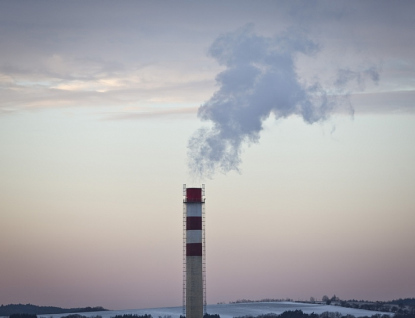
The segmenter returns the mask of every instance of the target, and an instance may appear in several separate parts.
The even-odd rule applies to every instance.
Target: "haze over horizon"
[[[207,301],[211,304],[241,299],[286,298],[306,300],[334,294],[343,299],[389,300],[415,296],[415,195],[415,32],[415,1],[211,1],[207,2],[175,1],[16,1],[0,1],[0,248],[0,304],[27,303],[64,307],[102,306],[113,310],[180,306],[182,294],[182,184],[198,186],[206,184]]]

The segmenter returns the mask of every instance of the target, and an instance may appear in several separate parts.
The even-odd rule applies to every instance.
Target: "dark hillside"
[[[13,314],[32,314],[36,315],[49,314],[72,313],[79,312],[86,312],[107,311],[102,307],[96,307],[74,308],[67,309],[63,308],[50,306],[38,306],[30,304],[22,305],[24,304],[11,304],[7,305],[0,305],[0,316],[9,316]]]

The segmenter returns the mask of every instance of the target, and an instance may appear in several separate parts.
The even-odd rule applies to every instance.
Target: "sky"
[[[415,198],[412,191],[415,187],[415,3],[411,1],[115,1],[17,1],[0,1],[0,304],[18,303],[66,307],[100,306],[116,310],[182,305],[183,186],[206,186],[206,268],[207,302],[211,304],[242,299],[285,298],[306,300],[334,294],[342,299],[388,300],[415,296]]]

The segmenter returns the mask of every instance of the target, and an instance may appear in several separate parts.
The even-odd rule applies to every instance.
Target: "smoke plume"
[[[310,124],[325,120],[336,106],[336,100],[325,92],[318,82],[307,86],[299,81],[295,65],[297,54],[313,55],[318,52],[319,46],[301,33],[289,32],[272,38],[259,36],[253,33],[252,26],[247,26],[235,32],[223,35],[216,39],[210,48],[209,54],[225,67],[225,70],[217,75],[216,80],[219,88],[210,99],[201,106],[198,111],[199,118],[212,124],[209,128],[200,128],[189,140],[188,149],[189,167],[193,175],[199,177],[212,177],[215,172],[239,171],[241,160],[241,151],[243,144],[258,143],[264,120],[272,115],[276,118],[283,118],[293,115],[300,115],[305,122]],[[339,71],[339,77],[333,85],[339,87],[352,80],[358,80],[362,86],[364,78],[368,76],[377,81],[378,75],[374,68],[362,73],[346,70]]]

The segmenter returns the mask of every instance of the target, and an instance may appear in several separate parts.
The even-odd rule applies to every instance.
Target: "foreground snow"
[[[206,311],[210,314],[219,314],[221,318],[231,318],[249,315],[256,316],[271,313],[280,314],[285,311],[300,310],[308,314],[313,313],[320,314],[324,312],[340,312],[343,316],[349,314],[357,317],[368,316],[370,317],[376,314],[382,314],[393,315],[390,313],[386,313],[359,309],[355,309],[329,305],[287,302],[251,302],[249,303],[226,304],[208,305]],[[171,316],[171,318],[178,318],[182,313],[182,307],[166,307],[162,308],[156,308],[129,310],[97,312],[79,313],[88,317],[100,315],[103,318],[110,318],[117,315],[132,314],[142,315],[149,314],[156,318],[167,316]],[[70,314],[57,314],[55,315],[38,315],[38,318],[42,317],[47,318],[59,318]]]

